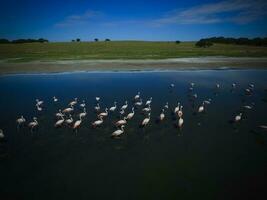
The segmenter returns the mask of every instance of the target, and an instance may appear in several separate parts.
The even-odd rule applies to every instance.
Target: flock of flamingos
[[[133,98],[133,106],[131,110],[127,115],[126,110],[128,107],[128,102],[126,101],[119,109],[115,101],[113,106],[109,108],[105,108],[105,112],[101,112],[100,101],[100,97],[95,97],[96,103],[94,108],[96,113],[97,120],[92,123],[92,127],[97,127],[103,125],[104,119],[108,116],[110,112],[114,112],[118,110],[121,118],[114,125],[118,128],[110,135],[113,137],[117,137],[121,136],[124,132],[124,128],[127,124],[127,122],[133,118],[135,114],[135,110],[139,107],[142,107],[142,112],[146,115],[140,124],[140,127],[146,127],[150,122],[150,115],[151,111],[152,97],[151,97],[145,102],[143,102],[141,96],[139,91]],[[69,102],[68,107],[62,110],[60,108],[56,114],[55,112],[56,121],[54,125],[56,127],[60,127],[64,125],[64,124],[70,127],[77,132],[87,114],[86,109],[86,103],[84,100],[78,104],[78,100],[76,97],[73,101]],[[182,128],[184,123],[183,114],[183,106],[178,102],[177,106],[173,109],[173,113],[174,113],[177,119],[177,127]],[[168,101],[162,108],[157,120],[160,122],[164,120],[165,116],[165,110],[169,109]],[[209,104],[211,104],[211,99],[203,101],[199,106],[197,110],[198,113],[201,113],[205,111],[205,107]],[[31,131],[32,131],[39,126],[37,119],[37,117],[33,117],[32,121],[27,124]],[[36,108],[38,112],[42,112],[44,103],[45,102],[36,98]],[[74,121],[72,117],[72,114],[77,107],[80,107],[83,111],[78,114],[78,120]],[[19,128],[26,124],[26,119],[22,116],[16,120],[18,128]],[[254,90],[254,84],[249,84],[245,91],[246,95],[251,95]],[[239,122],[242,118],[242,111],[234,117],[233,122]],[[195,84],[190,82],[189,91],[191,92],[194,90]],[[0,138],[4,138],[3,130],[0,129]],[[247,109],[252,109],[252,105],[245,105],[244,108]],[[260,128],[267,130],[267,125],[261,125]],[[192,98],[197,98],[197,94],[191,93]],[[216,84],[215,89],[219,90],[220,86],[219,84]],[[236,85],[234,82],[232,85],[232,89],[236,89]],[[58,100],[54,95],[53,102],[58,102]],[[176,86],[172,83],[169,87],[173,88]]]

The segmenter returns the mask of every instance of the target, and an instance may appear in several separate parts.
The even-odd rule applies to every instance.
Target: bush
[[[81,41],[79,37],[78,39],[77,37],[76,42],[80,42]]]
[[[105,39],[106,42],[107,40],[107,42],[111,40],[109,39]]]
[[[203,48],[209,47],[213,45],[213,43],[204,39],[202,39],[196,43],[195,46],[200,47],[205,47]]]
[[[179,44],[182,43],[178,40],[174,42],[177,44]]]
[[[0,39],[0,44],[5,44],[10,43],[10,41],[6,39]]]
[[[97,38],[95,38],[94,41],[97,42],[100,40]]]

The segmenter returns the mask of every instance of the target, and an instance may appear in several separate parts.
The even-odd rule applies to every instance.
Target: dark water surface
[[[9,75],[0,77],[0,128],[4,130],[5,140],[0,143],[0,191],[1,199],[204,199],[221,199],[254,198],[261,195],[266,195],[267,171],[267,132],[257,127],[267,123],[267,70],[248,70],[202,71],[115,73],[81,73],[38,75]],[[117,102],[120,108],[126,99],[129,103],[126,114],[130,112],[133,98],[140,90],[143,101],[153,96],[150,125],[142,129],[138,126],[145,117],[138,108],[134,117],[126,125],[124,135],[119,139],[110,139],[110,134],[116,129],[113,124],[118,118],[118,112],[109,115],[101,127],[93,129],[90,124],[97,118],[94,109],[96,96],[100,96],[101,111]],[[79,102],[86,100],[88,114],[77,133],[66,126],[56,129],[54,127],[56,111],[60,108],[65,108],[74,97],[78,97]],[[28,124],[35,115],[38,119],[39,128],[32,132],[26,127],[17,130],[16,119],[23,114]],[[184,125],[181,131],[175,127],[177,121],[172,112],[178,101],[184,106]],[[166,111],[166,120],[159,124],[154,123],[166,101],[169,101],[170,109]],[[206,112],[199,114],[195,112],[202,101],[211,98],[213,102],[206,107]],[[38,113],[34,107],[36,98],[44,100],[44,112]],[[192,102],[188,89],[190,81],[196,83],[193,93],[197,93],[198,98]],[[245,95],[244,90],[250,82],[255,84],[253,95]],[[240,123],[229,123],[239,111],[244,112]],[[77,114],[83,111],[76,105],[74,116],[74,120],[78,119]],[[254,105],[252,110],[242,109],[243,105]],[[230,86],[234,82],[238,83],[236,89],[232,91]],[[53,96],[58,97],[59,103],[52,102]],[[215,90],[215,83],[220,83],[220,90]],[[172,90],[169,86],[172,82],[176,85]]]

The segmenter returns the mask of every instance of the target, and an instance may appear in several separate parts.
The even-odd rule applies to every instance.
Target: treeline
[[[245,45],[262,46],[267,46],[267,37],[263,38],[259,38],[259,37],[251,39],[247,38],[234,38],[228,37],[230,38],[222,37],[213,37],[209,38],[205,38],[200,40],[199,42],[202,44],[209,44],[209,45],[213,43],[230,44]]]
[[[7,44],[11,43],[12,45],[12,43],[16,44],[21,43],[45,43],[49,42],[48,40],[41,38],[37,39],[20,39],[14,40],[0,39],[0,44]]]

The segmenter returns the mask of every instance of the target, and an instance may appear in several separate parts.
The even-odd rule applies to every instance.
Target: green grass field
[[[209,48],[201,48],[195,47],[195,42],[183,42],[179,44],[172,42],[150,42],[128,41],[113,41],[109,42],[84,42],[78,43],[74,42],[64,43],[39,43],[17,44],[0,44],[0,60],[7,60],[10,62],[19,62],[39,60],[46,60],[93,59],[157,59],[172,58],[189,57],[212,56],[246,57],[267,57],[267,47],[245,46],[235,45],[215,44]]]

